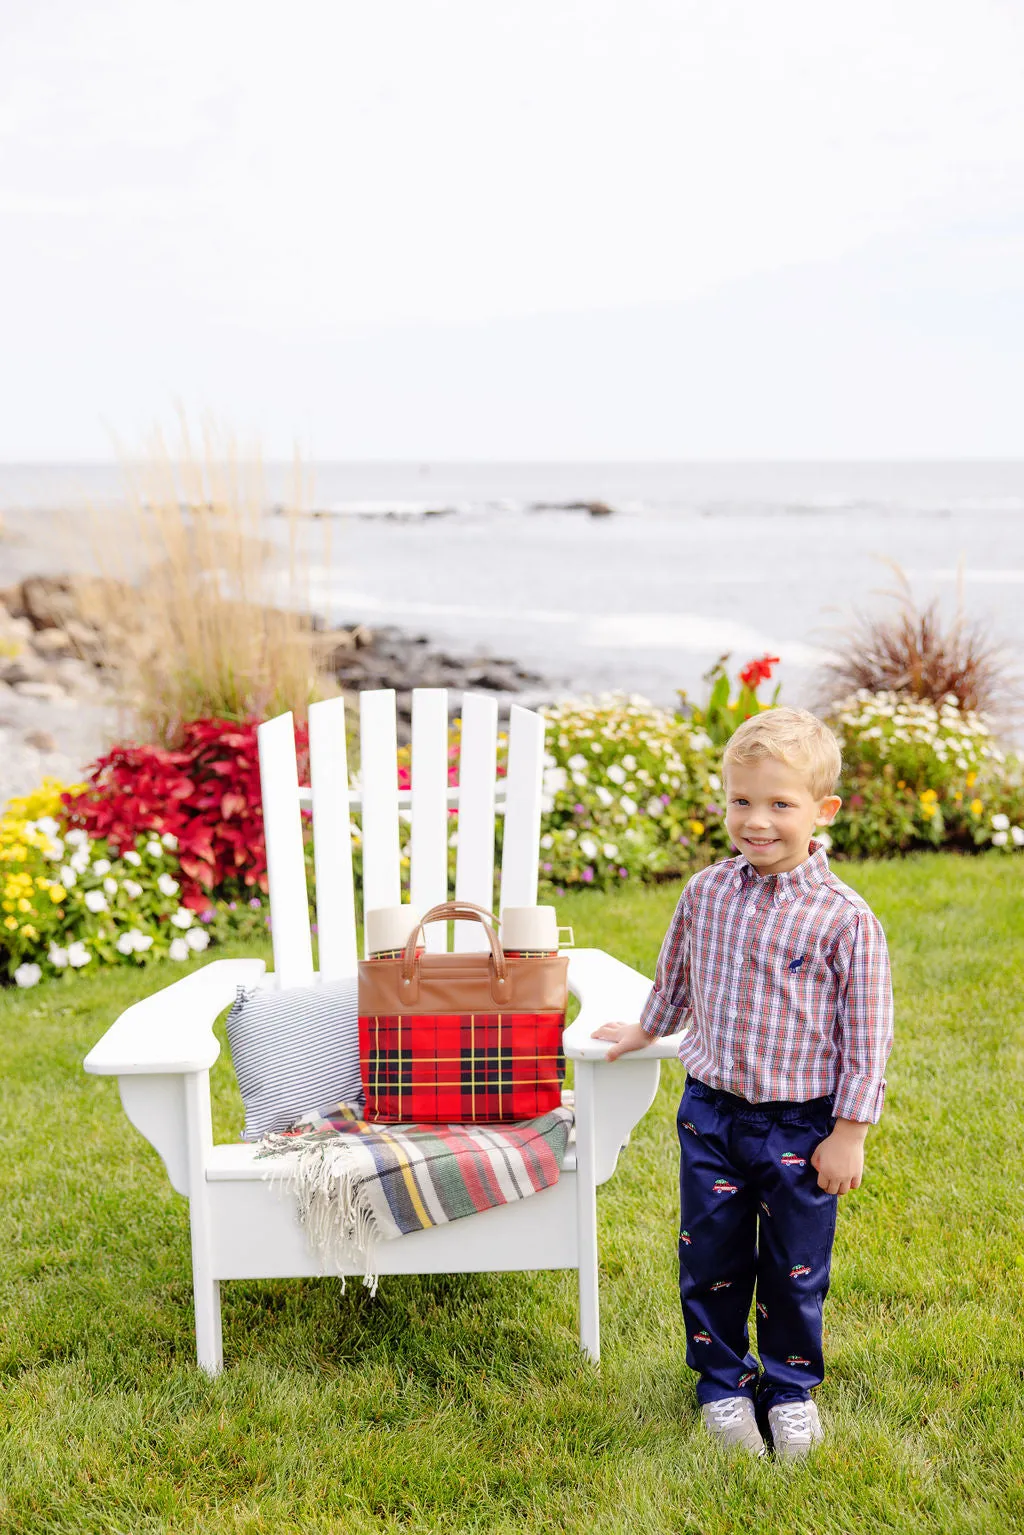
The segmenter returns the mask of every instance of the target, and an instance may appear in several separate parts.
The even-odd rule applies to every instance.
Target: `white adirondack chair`
[[[410,898],[422,911],[447,898],[447,853],[452,807],[457,807],[456,898],[492,908],[495,812],[505,812],[500,906],[534,904],[537,892],[544,736],[543,718],[517,706],[511,708],[507,777],[496,782],[496,700],[480,694],[463,695],[460,787],[452,791],[447,782],[448,715],[446,690],[424,689],[413,691],[412,791],[397,788],[395,693],[384,689],[360,694],[361,792],[349,788],[343,699],[320,702],[310,708],[311,791],[298,786],[292,715],[282,715],[259,727],[260,763],[269,874],[274,973],[266,976],[263,960],[220,960],[207,964],[127,1009],[84,1060],[87,1072],[118,1077],[122,1104],[129,1119],[159,1153],[174,1188],[189,1199],[198,1364],[211,1375],[223,1368],[219,1284],[230,1279],[308,1276],[326,1272],[308,1245],[289,1201],[270,1187],[249,1143],[213,1144],[208,1074],[220,1051],[211,1026],[242,984],[282,988],[315,983],[301,832],[301,806],[312,804],[320,980],[354,975],[357,961],[350,815],[362,809],[364,910],[400,902],[400,819],[411,819]],[[380,1244],[377,1265],[380,1274],[578,1269],[581,1349],[595,1362],[599,1359],[598,1263],[595,1190],[614,1173],[620,1151],[656,1096],[660,1059],[675,1056],[678,1039],[665,1038],[610,1064],[604,1059],[608,1045],[590,1036],[606,1020],[636,1020],[649,990],[650,980],[600,950],[574,950],[568,981],[582,1008],[564,1036],[566,1056],[575,1062],[575,1141],[570,1139],[558,1184],[524,1200]],[[455,948],[464,952],[486,941],[478,924],[453,924]],[[445,948],[446,927],[436,923],[425,932],[428,948]]]

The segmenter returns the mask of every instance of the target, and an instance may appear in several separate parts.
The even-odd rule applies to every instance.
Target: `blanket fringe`
[[[344,1267],[363,1267],[363,1283],[375,1297],[379,1279],[375,1262],[380,1233],[376,1215],[352,1164],[358,1148],[343,1140],[326,1141],[316,1133],[305,1136],[282,1135],[266,1137],[264,1150],[270,1161],[264,1179],[273,1187],[296,1198],[298,1219],[322,1263],[338,1272],[345,1288]]]

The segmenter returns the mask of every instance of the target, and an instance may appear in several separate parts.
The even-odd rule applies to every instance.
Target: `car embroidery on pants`
[[[711,1335],[705,1330],[701,1330],[693,1335],[693,1342],[696,1343],[710,1344],[712,1341]]]
[[[740,1376],[737,1382],[737,1387],[741,1387],[753,1381],[756,1377],[756,1371],[749,1371]]]
[[[810,1366],[810,1360],[802,1356],[792,1354],[786,1357],[786,1364],[793,1366]]]
[[[769,1207],[767,1203],[763,1200],[759,1202],[761,1208],[767,1216],[771,1217],[771,1212]]]
[[[733,1281],[721,1280],[711,1284],[710,1289],[711,1292],[716,1292],[731,1287]]]
[[[699,1132],[693,1122],[688,1120],[681,1121],[682,1127],[692,1134],[698,1136]]]
[[[680,1231],[680,1241],[686,1245],[691,1245],[692,1240],[688,1231],[684,1229]]]
[[[716,1194],[729,1193],[737,1192],[738,1187],[727,1180],[723,1178],[717,1178],[714,1183],[712,1192]]]
[[[806,1159],[802,1158],[791,1152],[784,1152],[780,1159],[782,1165],[788,1167],[802,1167],[806,1165]]]
[[[768,1317],[768,1312],[766,1307],[762,1302],[758,1301],[756,1304],[756,1310],[758,1315],[765,1319]]]
[[[800,1277],[811,1273],[811,1267],[802,1263],[791,1267],[789,1278],[793,1278]]]

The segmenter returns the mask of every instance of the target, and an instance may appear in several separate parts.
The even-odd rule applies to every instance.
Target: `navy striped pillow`
[[[357,981],[354,977],[318,985],[280,990],[238,988],[236,1000],[226,1019],[227,1036],[247,1117],[242,1139],[251,1142],[272,1131],[286,1130],[311,1109],[327,1113],[339,1102],[363,1103],[359,1056]]]

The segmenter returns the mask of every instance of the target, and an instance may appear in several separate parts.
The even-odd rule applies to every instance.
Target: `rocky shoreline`
[[[0,590],[0,807],[12,796],[31,792],[47,775],[71,782],[127,728],[116,661],[119,648],[131,642],[130,626],[124,618],[131,589],[93,576],[31,575]],[[459,711],[462,690],[485,691],[532,707],[555,698],[557,690],[510,658],[481,654],[465,658],[434,647],[426,634],[409,634],[393,626],[370,627],[360,622],[326,629],[313,620],[326,670],[341,693],[352,698],[367,687],[396,689],[399,739],[404,745],[411,737],[411,691],[418,687],[448,688],[452,713]]]

